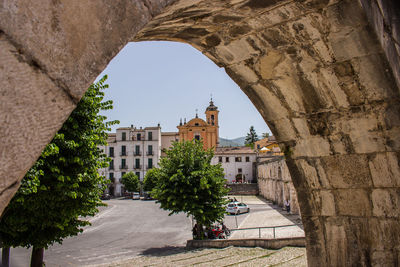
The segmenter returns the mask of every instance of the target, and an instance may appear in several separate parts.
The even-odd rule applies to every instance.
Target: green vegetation
[[[157,168],[152,168],[146,172],[143,183],[143,190],[146,191],[152,191],[156,186],[158,181],[160,170]]]
[[[245,140],[245,145],[248,146],[254,147],[254,143],[259,140],[256,132],[253,126],[251,126],[249,130],[249,132],[246,137]]]
[[[106,145],[107,133],[109,126],[119,122],[105,122],[106,117],[98,114],[102,110],[112,109],[112,101],[102,102],[104,93],[101,91],[109,87],[104,83],[108,76],[104,76],[101,80],[90,86],[88,90],[62,127],[54,137],[50,144],[46,146],[40,157],[22,180],[20,188],[5,210],[0,220],[0,238],[3,244],[3,253],[8,253],[6,248],[20,246],[29,248],[33,246],[31,262],[31,266],[42,266],[44,250],[54,243],[62,243],[64,238],[76,235],[83,231],[82,227],[90,224],[84,217],[95,215],[98,211],[97,207],[103,205],[99,197],[104,190],[107,180],[98,174],[98,169],[107,167],[109,159],[97,146]]]
[[[140,187],[140,182],[138,177],[132,172],[127,172],[129,173],[124,174],[121,181],[125,188],[128,192],[135,192],[139,191]]]
[[[203,238],[203,225],[208,226],[217,221],[222,221],[224,217],[226,200],[224,198],[229,190],[225,186],[225,182],[223,170],[220,164],[216,165],[211,165],[211,160],[213,156],[213,150],[204,151],[203,144],[199,141],[184,141],[174,143],[171,149],[166,152],[167,156],[161,159],[157,186],[153,189],[152,194],[161,205],[162,209],[171,211],[171,214],[182,212],[193,216],[197,224],[197,238]]]

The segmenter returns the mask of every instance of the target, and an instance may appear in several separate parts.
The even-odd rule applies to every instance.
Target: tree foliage
[[[140,182],[138,176],[132,172],[127,172],[129,173],[124,174],[121,181],[127,191],[131,192],[135,192],[139,191],[140,187]]]
[[[106,144],[108,127],[118,122],[105,122],[106,117],[99,115],[100,110],[112,109],[112,100],[102,102],[104,95],[102,91],[109,87],[105,83],[106,75],[96,83],[91,85],[73,112],[54,137],[50,144],[46,146],[39,159],[27,173],[23,179],[19,189],[5,210],[0,220],[0,237],[5,247],[14,247],[18,246],[40,248],[46,248],[56,242],[61,243],[64,238],[76,235],[83,231],[82,227],[90,224],[84,217],[95,215],[98,211],[97,207],[103,205],[99,197],[104,190],[107,180],[98,174],[98,169],[107,167],[109,160],[106,156],[98,147]]]
[[[266,132],[262,134],[262,138],[268,138],[270,135],[270,133]]]
[[[158,181],[159,175],[160,170],[157,168],[152,168],[146,172],[143,183],[143,190],[146,191],[152,191],[156,186]]]
[[[248,145],[252,145],[257,141],[259,140],[256,132],[253,126],[251,126],[249,130],[249,132],[246,137],[245,140],[245,144]]]
[[[157,186],[153,189],[152,194],[161,205],[162,209],[171,211],[171,214],[182,212],[193,216],[198,225],[203,225],[208,226],[217,221],[222,221],[225,213],[225,209],[224,205],[226,202],[224,198],[229,190],[225,188],[225,182],[223,169],[220,164],[216,165],[211,165],[211,160],[213,156],[213,150],[204,151],[203,144],[199,141],[183,141],[173,143],[172,148],[166,152],[167,155],[161,159]]]

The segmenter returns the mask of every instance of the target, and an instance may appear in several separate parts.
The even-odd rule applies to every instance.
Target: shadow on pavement
[[[289,214],[281,207],[277,205],[272,203],[273,202],[268,202],[268,205],[272,208],[278,212],[283,216],[292,222],[297,225],[303,230],[304,230],[302,222],[302,220],[299,214]]]
[[[167,246],[163,247],[155,248],[151,248],[144,250],[141,254],[141,255],[146,256],[166,256],[173,255],[185,252],[189,250],[184,246]]]

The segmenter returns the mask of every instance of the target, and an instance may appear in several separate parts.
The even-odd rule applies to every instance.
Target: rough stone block
[[[366,188],[371,187],[372,181],[369,170],[368,165],[368,160],[366,155],[354,154],[349,155],[336,155],[334,156],[321,158],[321,163],[327,175],[327,178],[330,184],[334,188]]]
[[[282,105],[281,99],[279,99],[277,95],[273,93],[271,89],[259,84],[257,84],[252,86],[260,102],[255,104],[256,106],[258,105],[262,106],[262,112],[260,111],[264,118],[268,118],[271,120],[278,120],[283,118],[287,118],[289,116],[288,111],[285,106]]]
[[[347,222],[341,218],[334,217],[332,218],[328,218],[325,222],[326,242],[328,247],[327,254],[330,264],[330,266],[346,266],[348,256],[347,249],[348,249],[347,245],[348,243],[346,230]]]
[[[353,31],[344,33],[340,32],[336,33],[331,33],[329,36],[329,40],[331,43],[332,48],[336,61],[345,61],[353,58],[365,56],[371,54],[380,52],[380,48],[377,43],[372,41],[375,37],[368,27],[362,27],[364,28],[353,29]]]
[[[296,164],[300,167],[304,174],[304,177],[307,177],[307,186],[311,188],[312,189],[329,189],[330,185],[327,179],[326,180],[326,175],[324,170],[320,165],[318,160],[314,159],[307,160],[301,159],[296,159]]]
[[[370,170],[374,187],[396,187],[400,186],[400,170],[398,154],[393,152],[389,153],[378,153],[372,156],[369,161],[369,170]]]
[[[394,266],[392,267],[398,266],[397,257],[396,259],[395,254],[394,252],[389,250],[390,251],[374,251],[372,252],[371,261],[371,266]]]
[[[293,148],[294,154],[293,152],[293,157],[295,158],[307,156],[311,156],[312,155],[322,157],[330,155],[330,147],[329,142],[325,139],[321,137],[317,136],[313,136],[306,138],[298,140],[297,141],[295,147]]]
[[[390,71],[390,68],[382,54],[373,54],[353,59],[352,60],[352,65],[358,77],[358,80],[363,88],[366,98],[370,101],[377,101],[385,99],[392,98],[398,96],[398,92],[392,75]]]
[[[400,249],[400,234],[399,236],[400,228],[400,223],[398,218],[379,218],[373,217],[369,218],[369,222],[368,227],[370,235],[370,240],[371,248],[375,250],[383,250]]]
[[[384,189],[374,189],[371,194],[372,203],[373,207],[373,215],[380,217],[396,217],[396,218],[400,217],[400,214],[397,213],[400,208],[400,189],[392,189],[386,188]]]
[[[320,191],[319,191],[321,202],[321,216],[334,216],[336,215],[335,200],[332,191],[328,190],[322,190]]]
[[[259,51],[254,50],[254,48],[247,42],[246,38],[244,38],[237,40],[233,41],[230,43],[225,45],[221,45],[216,47],[217,54],[221,57],[222,60],[230,64],[232,64],[240,62],[258,55]]]
[[[344,216],[371,216],[371,206],[369,196],[367,190],[361,189],[338,189],[334,191],[335,201],[337,209],[337,214]]]

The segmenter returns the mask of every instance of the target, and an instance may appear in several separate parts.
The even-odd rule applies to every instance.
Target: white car
[[[250,210],[250,208],[244,203],[236,202],[232,202],[228,204],[226,208],[226,212],[232,214],[238,214],[251,211]]]
[[[132,199],[135,200],[139,200],[140,198],[140,194],[138,192],[134,192],[132,196]]]

